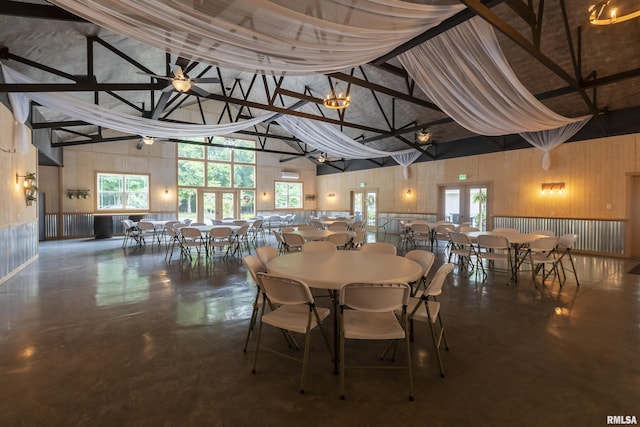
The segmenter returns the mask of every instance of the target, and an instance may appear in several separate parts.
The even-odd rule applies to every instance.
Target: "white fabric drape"
[[[415,152],[414,148],[392,152],[378,150],[364,145],[352,139],[345,134],[335,125],[329,123],[321,122],[301,117],[284,115],[277,119],[278,123],[291,134],[305,143],[329,155],[336,156],[347,159],[367,159],[402,155]],[[298,110],[309,112],[310,106],[303,106]]]
[[[460,125],[477,134],[493,136],[547,130],[561,127],[574,122],[584,120],[586,116],[573,119],[564,117],[550,110],[535,98],[519,81],[503,54],[491,25],[477,16],[398,56],[401,63],[427,96]]]
[[[218,66],[255,73],[294,74],[327,73],[361,65],[385,54],[463,9],[463,5],[424,5],[397,0],[211,0],[201,1],[171,0],[51,0],[52,3],[92,22],[115,32],[186,58]]]
[[[589,117],[581,121],[574,122],[560,128],[547,130],[536,132],[524,132],[520,134],[525,140],[535,147],[540,149],[544,152],[542,162],[542,170],[549,170],[551,163],[550,151],[563,143],[572,137],[576,133],[589,121],[591,117]]]
[[[14,139],[13,142],[13,148],[17,153],[26,154],[28,151],[29,144],[28,129],[26,123],[28,119],[30,110],[29,103],[24,94],[15,92],[9,92],[8,96],[13,112],[14,119],[13,128]],[[6,83],[10,83],[5,74],[4,78]]]
[[[65,114],[74,119],[84,121],[91,124],[122,132],[143,136],[162,138],[186,138],[205,137],[217,135],[227,135],[271,119],[277,113],[270,113],[250,119],[228,124],[208,125],[185,124],[161,121],[130,115],[79,100],[78,98],[60,93],[30,92],[11,97],[10,102],[14,111],[22,111],[26,108],[28,114],[28,98],[44,106]],[[36,82],[0,62],[5,80],[8,84],[15,83],[27,84]]]
[[[393,154],[391,157],[399,164],[403,167],[403,176],[405,180],[409,180],[409,171],[408,167],[416,160],[420,157],[422,153],[416,150],[412,151],[398,154]]]

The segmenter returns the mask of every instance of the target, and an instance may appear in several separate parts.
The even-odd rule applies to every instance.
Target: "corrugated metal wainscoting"
[[[2,283],[3,279],[18,269],[30,260],[38,255],[38,221],[0,229],[0,283]]]
[[[617,255],[624,255],[624,249],[625,221],[621,220],[570,219],[556,218],[505,217],[493,216],[493,222],[494,228],[508,227],[517,229],[524,232],[528,232],[538,229],[553,230],[558,237],[564,234],[577,234],[578,238],[574,247],[577,250],[598,253]]]
[[[88,237],[94,235],[94,215],[91,213],[66,213],[62,215],[62,235],[58,236],[59,230],[58,219],[60,215],[54,214],[47,214],[44,219],[45,223],[45,238],[51,240],[73,238]],[[130,214],[112,214],[113,222],[112,235],[120,235],[123,233],[123,227],[121,221],[128,218]],[[144,218],[156,220],[170,220],[175,219],[175,214],[168,213],[166,214],[146,214]]]

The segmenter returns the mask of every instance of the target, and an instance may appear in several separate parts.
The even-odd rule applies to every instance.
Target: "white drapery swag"
[[[428,97],[460,125],[477,134],[493,136],[529,132],[528,142],[533,132],[546,131],[557,129],[559,134],[567,138],[559,143],[566,141],[592,117],[567,118],[553,112],[536,99],[519,81],[503,54],[491,25],[477,16],[398,56],[400,62]],[[536,137],[537,141],[546,141],[551,132]],[[546,151],[550,150],[550,143],[545,142]]]
[[[84,121],[91,124],[122,132],[143,136],[162,138],[194,138],[218,135],[227,135],[251,127],[264,121],[270,120],[277,113],[270,113],[240,122],[214,125],[204,125],[176,123],[154,120],[122,113],[82,101],[75,97],[59,93],[29,92],[31,93],[12,93],[10,99],[11,106],[14,112],[19,111],[29,113],[29,99],[46,107],[51,108],[74,119]],[[0,63],[5,81],[10,84],[14,83],[31,84],[36,83],[31,79],[5,65]]]
[[[339,130],[337,126],[329,123],[321,122],[301,117],[284,115],[277,119],[278,123],[290,133],[308,145],[326,154],[348,159],[366,159],[386,157],[391,156],[394,160],[405,168],[418,158],[421,153],[412,148],[393,152],[378,150],[364,145],[354,140]],[[309,113],[310,107],[305,105],[298,109]]]
[[[51,0],[52,3],[107,29],[191,60],[198,60],[212,65],[256,73],[291,74],[329,73],[367,63],[420,34],[463,9],[464,5],[424,5],[397,0],[211,0],[197,2],[182,0]]]
[[[26,123],[28,119],[30,110],[28,102],[21,102],[23,95],[19,93],[9,92],[8,95],[9,100],[12,107],[14,119],[13,128],[13,147],[14,151],[23,154],[27,154],[29,145],[28,130]],[[4,77],[4,81],[8,83],[6,75]]]
[[[553,129],[536,132],[524,132],[520,134],[525,140],[535,147],[540,149],[544,152],[542,162],[542,170],[549,170],[551,163],[550,151],[563,143],[569,139],[583,127],[589,120],[591,116],[585,119],[585,120],[574,122],[560,128]]]

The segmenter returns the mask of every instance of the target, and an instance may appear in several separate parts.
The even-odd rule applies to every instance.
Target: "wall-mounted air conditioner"
[[[299,179],[299,173],[295,172],[287,171],[281,171],[281,178],[284,179]]]

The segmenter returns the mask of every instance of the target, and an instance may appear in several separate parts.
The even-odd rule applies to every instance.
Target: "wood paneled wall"
[[[379,212],[416,212],[431,213],[438,212],[438,186],[460,184],[458,174],[467,174],[467,179],[463,184],[492,183],[492,210],[494,215],[575,218],[622,219],[628,215],[625,196],[626,174],[640,171],[640,134],[635,134],[564,144],[551,152],[551,168],[546,171],[541,168],[543,152],[534,148],[414,164],[409,167],[409,178],[404,180],[401,166],[318,176],[318,210],[349,210],[349,192],[359,187],[363,181],[367,187],[378,188]],[[541,195],[541,184],[545,182],[564,182],[566,186],[563,194]],[[412,188],[412,197],[406,197],[406,188]],[[329,193],[335,193],[335,197],[329,199],[325,196]]]

